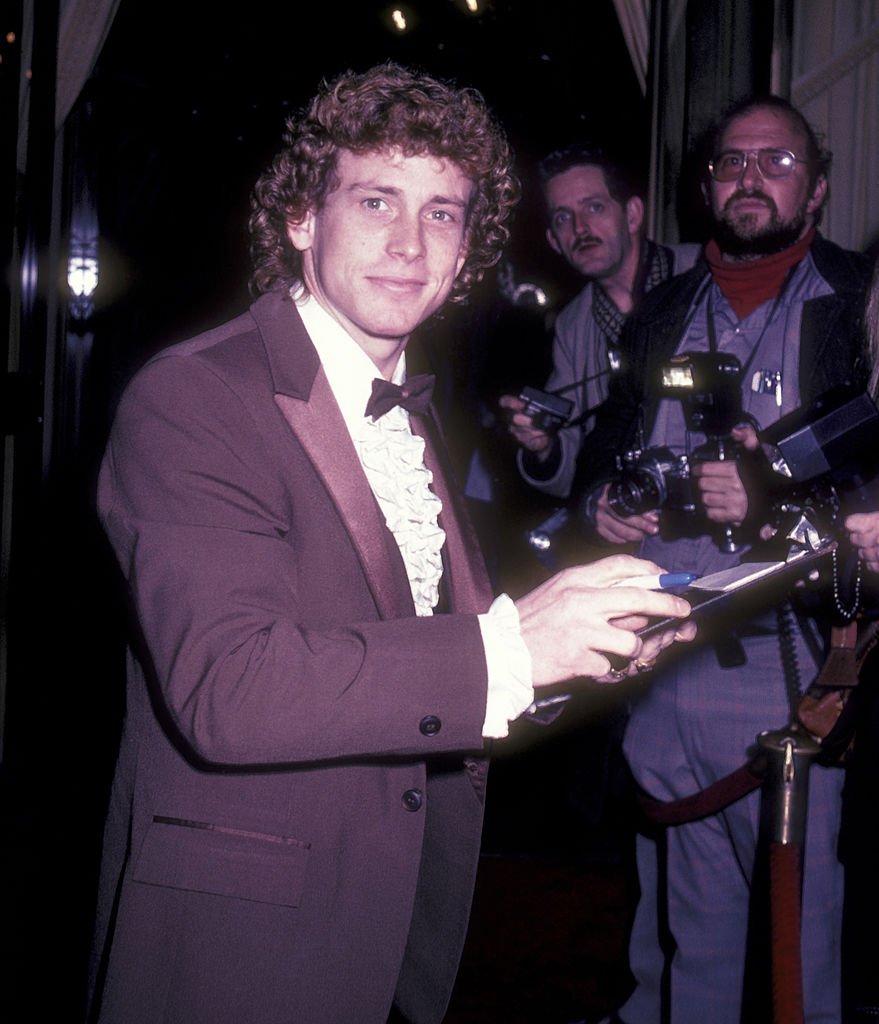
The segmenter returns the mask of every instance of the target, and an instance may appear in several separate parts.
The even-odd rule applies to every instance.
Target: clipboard
[[[728,622],[731,633],[737,623],[744,621],[780,602],[799,581],[811,576],[838,547],[838,541],[824,538],[813,548],[792,545],[785,560],[742,563],[736,567],[703,577],[688,586],[670,591],[686,599],[692,605],[689,620],[722,620],[725,627]],[[582,690],[572,693],[569,682],[543,687],[531,710],[538,712],[544,708],[561,706],[588,691]],[[673,617],[654,620],[635,632],[643,638],[671,629],[677,629],[683,620]],[[624,664],[628,661],[609,654],[612,667]],[[671,645],[684,648],[689,645]]]
[[[698,622],[708,617],[745,618],[764,610],[781,600],[796,583],[809,577],[838,547],[838,541],[828,540],[813,549],[805,548],[792,550],[785,560],[758,562],[743,562],[738,566],[699,578],[687,587],[673,591],[689,602],[692,609],[690,617]],[[645,638],[673,627],[682,620],[673,618],[657,619],[636,632]]]

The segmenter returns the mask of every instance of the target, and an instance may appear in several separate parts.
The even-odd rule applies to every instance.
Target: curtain
[[[650,13],[651,0],[613,0],[617,16],[642,94],[646,94],[649,51]]]
[[[58,43],[57,48],[55,129],[60,130],[92,70],[109,31],[121,0],[61,0],[59,11]],[[20,172],[25,173],[25,159],[30,97],[29,76],[32,58],[34,14],[37,0],[26,0],[23,7],[21,62],[22,77],[19,96],[19,115],[18,164]]]
[[[59,25],[56,116],[56,128],[60,128],[73,106],[92,70],[108,34],[118,7],[121,0],[62,0]]]

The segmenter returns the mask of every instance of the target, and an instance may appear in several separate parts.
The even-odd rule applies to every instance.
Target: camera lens
[[[632,474],[623,477],[611,485],[608,494],[608,502],[612,511],[621,516],[634,516],[657,507],[661,504],[661,499],[656,489],[655,482],[648,474]]]
[[[611,484],[608,494],[609,506],[617,515],[624,516],[639,515],[649,510],[681,507],[689,510],[689,467],[686,455],[677,455],[667,447],[657,447],[627,454],[620,462],[620,474],[617,480]]]

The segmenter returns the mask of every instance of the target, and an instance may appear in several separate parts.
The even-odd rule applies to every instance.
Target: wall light
[[[93,298],[99,282],[99,266],[97,254],[97,245],[78,245],[74,243],[71,247],[71,251],[67,267],[67,281],[72,297],[70,301],[70,313],[75,320],[85,320],[94,313],[94,303]]]

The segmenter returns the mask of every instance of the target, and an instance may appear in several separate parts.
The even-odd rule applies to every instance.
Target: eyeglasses
[[[761,148],[752,151],[734,150],[724,151],[708,162],[708,169],[712,177],[718,182],[728,182],[736,180],[747,168],[752,157],[756,158],[757,168],[763,177],[773,179],[785,178],[793,172],[797,163],[809,163],[809,161],[798,158],[791,151],[777,148]]]

